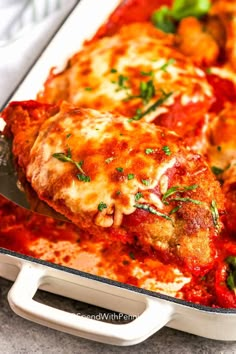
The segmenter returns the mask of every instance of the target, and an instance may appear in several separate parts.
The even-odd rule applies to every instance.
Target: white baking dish
[[[9,303],[14,312],[25,318],[36,322],[71,334],[106,343],[118,345],[130,345],[138,343],[144,340],[164,326],[170,327],[212,339],[223,340],[236,340],[236,310],[230,310],[204,307],[156,293],[113,281],[69,268],[46,262],[0,248],[0,276],[15,282],[8,295]],[[98,0],[81,0],[55,37],[16,90],[10,100],[23,100],[34,99],[37,93],[42,87],[51,67],[57,66],[59,70],[63,67],[67,59],[80,48],[85,39],[89,39],[118,4],[120,0]],[[38,288],[57,294],[115,311],[127,314],[135,318],[132,322],[124,324],[115,324],[100,322],[90,318],[60,310],[37,302],[33,298]]]

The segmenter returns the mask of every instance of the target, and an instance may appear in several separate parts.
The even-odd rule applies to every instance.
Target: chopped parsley
[[[163,148],[162,149],[167,156],[170,156],[171,154],[170,148],[167,146],[163,146]]]
[[[71,158],[70,153],[71,152],[67,153],[67,155],[64,153],[60,152],[58,153],[54,153],[52,156],[63,162],[70,162],[74,163],[74,162]]]
[[[90,87],[85,87],[85,91],[92,91],[92,88]]]
[[[188,202],[192,202],[194,204],[200,205],[204,203],[202,202],[201,201],[190,198],[186,197],[188,198],[175,197],[171,199],[171,201],[175,201]]]
[[[139,98],[142,99],[143,103],[143,104],[147,104],[155,95],[156,94],[155,87],[153,81],[153,80],[146,81],[148,82],[141,81],[139,85],[139,94],[137,95],[130,95],[124,100],[127,101],[135,98]]]
[[[104,202],[100,202],[98,205],[98,209],[101,213],[102,210],[107,208],[107,206]]]
[[[222,149],[222,147],[221,146],[217,146],[217,151],[219,151],[219,153]]]
[[[123,172],[125,170],[121,167],[118,167],[115,169],[119,172]]]
[[[211,169],[213,173],[217,176],[223,173],[230,168],[231,165],[229,164],[223,169],[216,166],[212,166]]]
[[[137,201],[144,196],[143,195],[141,192],[137,192],[135,195],[135,201]]]
[[[217,176],[223,173],[224,171],[225,170],[216,166],[212,166],[211,169],[213,173]]]
[[[166,219],[167,220],[172,221],[172,220],[169,216],[165,214],[160,212],[148,204],[141,204],[137,203],[133,206],[139,209],[141,209],[148,212],[152,214],[154,214],[161,217]]]
[[[219,226],[219,213],[217,207],[216,201],[214,200],[211,201],[210,209],[212,216],[214,225],[217,229]]]
[[[70,133],[69,132],[66,136],[66,139],[70,138],[72,134]]]
[[[117,73],[117,70],[114,68],[113,68],[109,71],[112,73]]]
[[[140,71],[140,74],[144,76],[153,76],[154,72],[152,71],[147,72],[143,71]]]
[[[77,178],[81,181],[86,182],[90,182],[91,181],[90,177],[83,174],[77,174]]]
[[[166,63],[162,65],[159,69],[165,72],[167,72],[167,67],[168,69],[169,65],[171,65],[175,63],[175,59],[171,58],[172,59],[169,59]]]
[[[234,256],[228,256],[225,260],[227,264],[228,262],[229,268],[228,275],[226,279],[226,283],[229,289],[235,291],[236,287],[236,257]]]
[[[137,109],[135,116],[130,119],[130,121],[135,120],[139,120],[145,116],[146,115],[154,111],[166,101],[173,93],[174,92],[165,93],[163,90],[162,95],[162,96],[155,102],[145,110],[143,112],[141,109]]]
[[[153,153],[155,151],[151,148],[146,148],[145,151],[146,154],[148,155]]]
[[[177,212],[181,207],[181,205],[179,205],[177,206],[170,211],[169,214],[170,215],[171,215]]]
[[[146,104],[151,100],[151,98],[155,96],[155,87],[153,81],[154,80],[150,80],[146,82],[140,82],[140,99],[141,97],[145,105]]]
[[[72,156],[70,148],[68,148],[67,153],[68,154],[66,154],[62,152],[52,154],[52,156],[60,161],[65,162],[69,162],[75,165],[80,172],[80,174],[76,176],[78,177],[79,180],[84,181],[85,181],[86,178],[86,182],[90,182],[90,177],[86,176],[86,175],[82,168],[83,162],[84,161],[80,161],[78,162],[72,159]],[[79,177],[78,176],[83,175],[84,175],[85,179],[82,179]]]
[[[144,184],[145,186],[149,186],[151,182],[150,181],[149,179],[143,179],[141,180],[142,184]]]
[[[118,80],[113,82],[115,83],[119,86],[118,87],[117,91],[124,89],[128,89],[130,87],[126,86],[126,82],[129,80],[128,77],[121,74],[118,75]]]
[[[128,180],[130,180],[134,179],[134,177],[135,175],[131,173],[130,172],[127,176]]]
[[[170,203],[165,200],[168,198],[172,195],[178,192],[181,193],[182,193],[189,190],[194,190],[198,188],[199,186],[196,184],[192,184],[194,185],[186,186],[174,186],[168,189],[164,194],[162,198],[162,202],[165,204],[169,204]]]
[[[200,186],[198,184],[194,184],[189,186],[184,186],[184,188],[183,186],[184,190],[188,191],[189,190],[194,190],[198,188]]]

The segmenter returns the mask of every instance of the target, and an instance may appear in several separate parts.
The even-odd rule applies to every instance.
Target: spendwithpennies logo
[[[107,313],[103,312],[95,314],[88,314],[80,313],[80,312],[75,314],[78,316],[85,317],[91,319],[101,321],[116,321],[129,322],[134,320],[139,316],[137,315],[131,315],[120,313]]]

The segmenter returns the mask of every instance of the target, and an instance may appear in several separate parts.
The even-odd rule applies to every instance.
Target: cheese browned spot
[[[182,136],[187,136],[191,145],[195,144],[196,135],[199,136],[199,127],[205,123],[205,114],[208,110],[212,101],[212,90],[206,79],[204,71],[194,66],[191,60],[176,49],[174,36],[166,34],[153,27],[150,23],[137,23],[125,26],[116,34],[111,37],[106,37],[96,41],[85,44],[81,51],[76,54],[70,59],[66,68],[61,73],[50,76],[45,84],[44,91],[37,96],[43,102],[54,103],[64,99],[76,105],[101,110],[111,110],[132,118],[142,115],[143,120],[165,126],[175,131]],[[158,100],[162,100],[157,106],[146,113]]]
[[[216,235],[221,226],[220,219],[212,215],[212,200],[219,210],[223,209],[223,198],[218,184],[202,159],[184,146],[183,141],[173,132],[143,121],[133,121],[117,114],[76,107],[64,102],[52,113],[42,105],[30,110],[25,103],[16,103],[5,110],[4,115],[8,128],[14,132],[13,150],[22,169],[38,196],[81,228],[97,238],[121,238],[126,242],[134,243],[148,252],[153,249],[159,252],[161,257],[183,262],[196,271],[211,264],[214,254],[214,249],[211,238]],[[22,122],[22,114],[29,118],[28,124],[36,126],[35,109],[41,118],[38,122],[37,137],[29,144],[22,140],[22,133],[18,122]],[[28,127],[24,123],[23,130]],[[20,145],[22,150],[17,150]]]

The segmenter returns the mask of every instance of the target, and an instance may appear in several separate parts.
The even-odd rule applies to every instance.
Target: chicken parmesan
[[[57,74],[52,73],[45,85],[45,89],[37,96],[40,101],[48,103],[54,103],[62,99],[66,100],[74,104],[90,108],[114,111],[136,120],[142,119],[147,122],[152,122],[169,128],[189,139],[189,144],[194,145],[196,136],[202,135],[202,130],[207,119],[206,114],[213,100],[212,89],[208,83],[204,71],[194,66],[189,58],[178,51],[175,47],[175,39],[173,35],[165,34],[149,23],[134,23],[122,27],[120,31],[113,36],[99,39],[84,46],[82,50],[70,59],[65,70]]]
[[[121,4],[92,38],[84,43],[71,58],[66,58],[64,69],[52,68],[35,101],[13,102],[1,114],[7,124],[4,133],[13,139],[13,151],[20,178],[25,177],[40,199],[65,216],[70,223],[44,217],[15,206],[1,197],[0,202],[0,246],[49,261],[200,304],[215,307],[236,308],[236,212],[236,154],[235,141],[236,77],[235,73],[236,13],[234,1],[226,0],[172,0],[128,0]]]
[[[3,114],[8,127],[14,134],[13,152],[26,177],[39,197],[82,229],[103,239],[111,237],[120,238],[125,242],[138,244],[149,252],[152,248],[170,259],[174,257],[184,263],[194,272],[211,264],[214,258],[214,239],[222,228],[219,216],[224,207],[223,197],[217,182],[202,158],[187,148],[175,133],[166,129],[144,121],[136,121],[114,113],[102,112],[86,108],[79,108],[64,102],[57,108],[33,102],[16,103],[10,105]],[[25,137],[31,126],[37,132],[33,139],[25,141]]]

